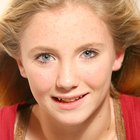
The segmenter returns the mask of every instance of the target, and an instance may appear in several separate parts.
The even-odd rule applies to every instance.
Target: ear
[[[22,77],[26,78],[26,73],[22,62],[21,58],[17,58],[19,59],[16,59],[17,64],[21,75]]]
[[[115,71],[119,70],[121,68],[123,60],[124,60],[125,51],[123,50],[118,50],[116,53],[116,57],[114,62],[113,69],[111,70]]]

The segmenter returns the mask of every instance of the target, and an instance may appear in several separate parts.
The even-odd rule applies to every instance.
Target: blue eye
[[[95,51],[91,49],[89,49],[85,50],[82,54],[82,58],[90,59],[91,58],[95,57],[98,53]]]
[[[40,55],[36,57],[38,58],[36,58],[39,62],[43,63],[47,63],[56,59],[51,55],[47,53],[41,53],[43,54],[38,54]]]

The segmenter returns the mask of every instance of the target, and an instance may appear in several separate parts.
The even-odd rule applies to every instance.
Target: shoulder
[[[126,116],[124,117],[129,117],[134,118],[138,121],[139,121],[139,125],[140,123],[140,118],[139,120],[140,117],[140,97],[131,96],[127,95],[121,95],[120,97],[120,101],[123,114],[124,115]]]
[[[132,96],[133,95],[129,96],[131,95],[121,94],[120,97],[121,100],[123,101],[123,100],[132,102],[135,101],[137,102],[134,102],[139,104],[140,98],[140,97]]]
[[[127,95],[121,95],[120,97],[120,101],[122,110],[123,120],[124,118],[124,123],[126,131],[126,135],[128,140],[135,139],[135,140],[139,140],[140,134],[138,131],[139,131],[140,127],[140,118],[139,120],[140,116],[140,97],[136,97]]]
[[[4,119],[6,115],[8,118],[9,114],[10,116],[13,115],[11,116],[15,115],[17,108],[18,104],[10,106],[8,106],[0,107],[0,116],[1,120],[3,117]]]
[[[14,126],[16,117],[17,107],[18,109],[18,104],[15,105],[3,107],[0,108],[0,136],[1,140],[6,140],[10,139],[11,140],[13,139],[14,131]]]
[[[18,110],[21,110],[26,108],[31,104],[28,104],[24,102],[20,103],[18,103],[14,105],[8,106],[6,106],[0,107],[0,119],[7,119],[8,117],[8,121],[10,119],[12,119],[10,120],[15,119],[16,115]]]
[[[120,97],[121,106],[125,109],[131,110],[132,108],[134,111],[138,111],[139,114],[140,112],[140,97],[131,96],[122,94]]]

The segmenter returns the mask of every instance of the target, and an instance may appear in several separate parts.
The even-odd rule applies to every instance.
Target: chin
[[[58,120],[57,121],[64,125],[71,126],[79,125],[85,123],[83,122],[87,122],[85,121],[89,118],[87,114],[84,114],[78,113],[78,115],[73,113],[70,114],[70,113],[66,114],[62,114],[64,115],[61,114],[60,116],[56,116],[58,117],[54,119]]]

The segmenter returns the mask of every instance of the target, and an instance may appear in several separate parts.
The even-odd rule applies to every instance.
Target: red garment
[[[140,98],[136,97],[126,96],[128,95],[122,95],[120,99],[121,103],[123,116],[124,120],[124,122],[126,133],[126,140],[140,140]]]
[[[0,140],[14,140],[14,127],[16,115],[18,105],[14,105],[9,107],[0,108]]]
[[[125,95],[121,95],[120,99],[121,105],[124,121],[124,123],[126,131],[126,140],[139,140],[140,138],[140,104],[140,98]],[[16,105],[9,107],[5,107],[1,109],[0,110],[0,140],[14,140],[14,127],[16,115],[18,105]]]

